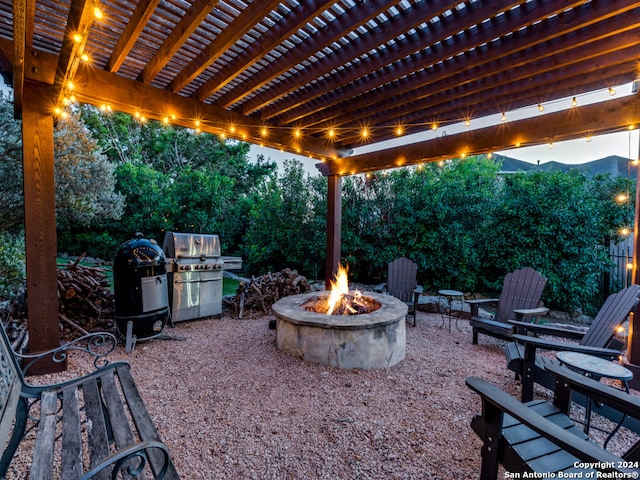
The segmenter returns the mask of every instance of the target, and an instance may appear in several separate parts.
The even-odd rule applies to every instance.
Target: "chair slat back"
[[[506,323],[516,318],[513,310],[535,308],[540,306],[540,299],[547,281],[545,277],[531,267],[525,267],[506,274],[504,281],[503,286],[494,320]]]
[[[585,346],[605,348],[609,345],[615,333],[616,328],[625,321],[630,312],[634,309],[638,302],[640,294],[640,285],[632,285],[608,297],[596,316],[580,343]]]
[[[7,335],[4,326],[0,325],[0,448],[4,448],[7,442],[8,437],[11,431],[13,422],[16,416],[17,407],[23,383],[22,376]]]
[[[404,302],[411,301],[414,290],[417,284],[417,264],[405,257],[400,257],[388,263],[388,272],[387,287],[389,294]]]

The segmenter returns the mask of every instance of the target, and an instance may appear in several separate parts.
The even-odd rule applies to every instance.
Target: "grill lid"
[[[220,244],[218,235],[166,232],[163,244],[163,249],[167,257],[179,259],[193,259],[202,260],[216,258],[220,256]]]

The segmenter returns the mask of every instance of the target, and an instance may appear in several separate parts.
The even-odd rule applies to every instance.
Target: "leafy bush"
[[[25,252],[24,233],[14,234],[6,232],[0,232],[0,299],[10,299],[24,287],[25,275]]]

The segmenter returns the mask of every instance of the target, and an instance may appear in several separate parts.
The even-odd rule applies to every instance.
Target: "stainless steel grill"
[[[222,314],[222,296],[224,259],[220,253],[220,244],[218,235],[166,232],[163,244],[163,249],[167,258],[167,268],[172,322],[178,322],[193,319],[218,315]]]

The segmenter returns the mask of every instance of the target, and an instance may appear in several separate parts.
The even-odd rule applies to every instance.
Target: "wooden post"
[[[335,279],[340,261],[341,255],[341,228],[342,206],[342,187],[341,176],[337,175],[331,175],[327,177],[328,184],[326,228],[327,234],[326,264],[325,273],[325,288],[330,289],[330,281]]]
[[[640,389],[640,314],[637,314],[639,310],[640,306],[637,306],[635,310],[631,312],[629,321],[628,342],[626,356],[624,360],[625,367],[629,368],[634,373],[634,378],[628,384],[635,389]],[[639,224],[640,218],[640,168],[636,168],[636,187],[635,210],[633,238],[633,263],[632,278],[634,284],[640,284],[640,272],[638,268],[640,244],[640,228]]]
[[[54,127],[51,109],[55,101],[50,88],[42,85],[26,81],[24,87],[22,118],[24,207],[25,219],[26,270],[28,313],[29,353],[39,353],[60,346],[58,310],[56,256],[57,252],[54,179]],[[30,374],[41,374],[64,370],[66,365],[50,361],[39,363],[30,370]]]

